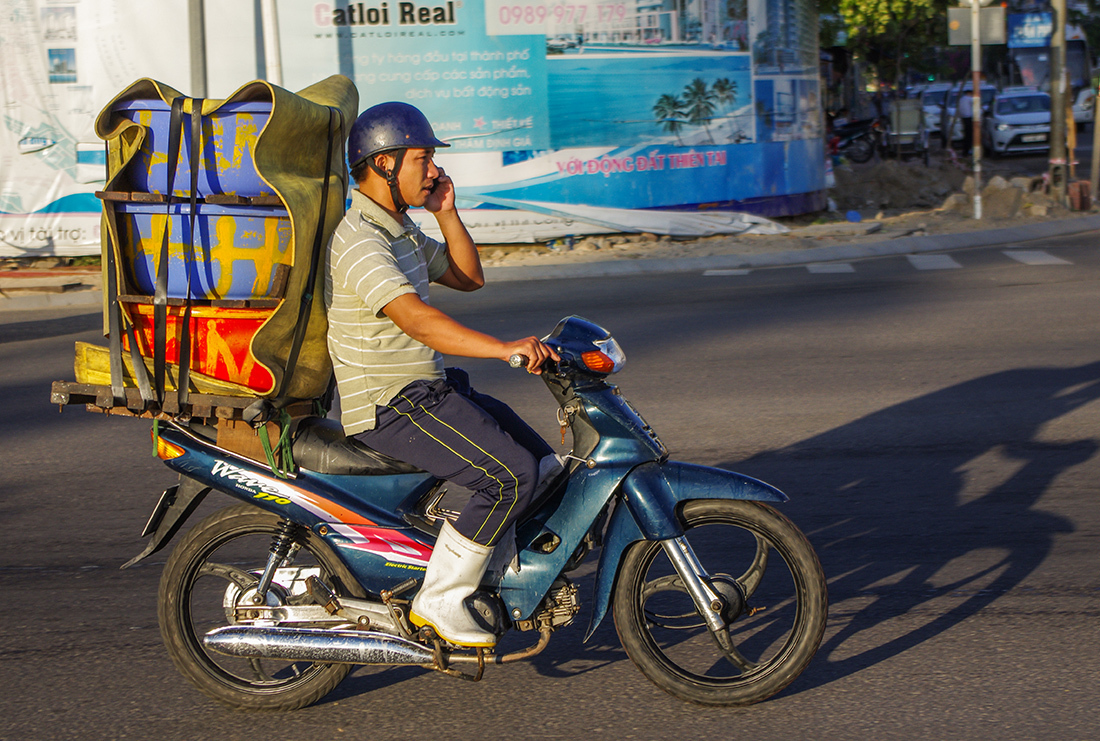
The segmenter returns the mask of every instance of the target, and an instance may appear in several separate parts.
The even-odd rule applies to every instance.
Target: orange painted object
[[[266,394],[274,390],[275,380],[270,370],[255,359],[251,351],[251,341],[256,332],[272,313],[272,309],[248,309],[196,306],[191,309],[190,325],[191,349],[190,369],[196,372],[245,387],[258,395]],[[152,304],[128,304],[126,309],[137,330],[138,348],[142,356],[153,358],[154,329]],[[179,333],[183,307],[169,305],[166,323],[166,361],[171,364],[179,364]]]

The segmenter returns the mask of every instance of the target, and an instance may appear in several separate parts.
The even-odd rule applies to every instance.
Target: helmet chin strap
[[[371,158],[368,162],[368,167],[386,180],[391,196],[395,210],[399,213],[403,214],[408,210],[409,206],[401,196],[398,183],[398,175],[401,168],[406,151],[406,149],[398,149],[393,152],[395,160],[393,170],[387,171],[378,166],[374,158]]]

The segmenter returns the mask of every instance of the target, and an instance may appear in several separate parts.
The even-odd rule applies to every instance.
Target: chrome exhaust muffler
[[[307,661],[369,665],[424,665],[430,667],[435,663],[432,648],[392,635],[371,631],[249,626],[224,626],[208,633],[201,639],[205,647],[223,655],[251,658],[269,658],[293,661]]]

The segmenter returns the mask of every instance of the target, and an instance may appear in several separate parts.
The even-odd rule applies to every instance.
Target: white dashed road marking
[[[1027,265],[1056,265],[1073,264],[1068,261],[1050,254],[1044,251],[1033,250],[1007,250],[1002,253],[1011,258]]]
[[[949,255],[935,254],[918,254],[906,256],[910,262],[917,270],[931,270],[954,269],[963,267]]]
[[[1058,265],[1072,265],[1072,262],[1041,250],[1003,249],[1002,254],[1022,264],[1029,266]],[[915,270],[935,270],[958,269],[964,267],[949,254],[912,254],[905,257]],[[810,274],[846,274],[858,272],[853,264],[845,262],[824,262],[822,263],[808,263],[803,266]],[[746,276],[753,272],[753,269],[707,269],[702,274],[707,277],[728,276]]]

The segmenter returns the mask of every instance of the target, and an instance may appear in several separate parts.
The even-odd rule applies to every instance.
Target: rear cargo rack
[[[54,381],[51,390],[51,403],[61,406],[84,404],[89,411],[122,416],[168,419],[179,415],[181,411],[175,394],[166,394],[160,410],[147,410],[138,388],[125,388],[126,406],[118,406],[110,386],[85,384],[63,381]],[[243,420],[243,411],[259,399],[254,396],[231,396],[191,393],[184,412],[193,418]],[[289,405],[286,409],[291,416],[306,416],[314,411],[313,401],[303,401]]]

